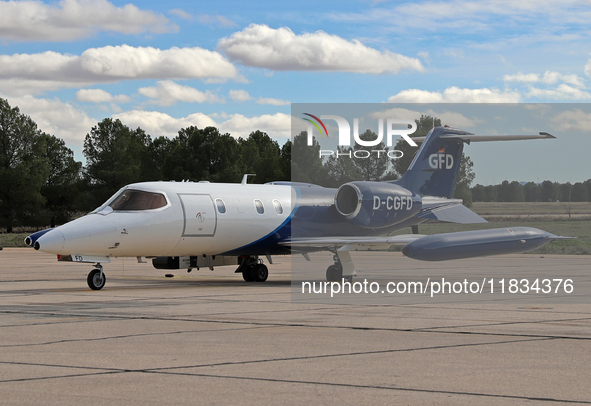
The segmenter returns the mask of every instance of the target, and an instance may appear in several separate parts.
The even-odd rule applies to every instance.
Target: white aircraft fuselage
[[[123,188],[103,205],[91,213],[48,232],[37,240],[38,247],[43,251],[59,255],[80,255],[125,257],[190,256],[217,255],[238,250],[266,237],[289,221],[292,210],[291,187],[286,185],[220,184],[201,182],[147,182],[129,185]],[[109,204],[126,191],[140,191],[163,196],[166,204],[156,208],[134,208],[123,210],[112,210]],[[273,254],[286,248],[269,246],[268,251]]]

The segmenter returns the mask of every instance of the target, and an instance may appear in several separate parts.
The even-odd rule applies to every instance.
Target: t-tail
[[[414,140],[423,143],[405,174],[399,179],[393,182],[409,190],[422,196],[434,196],[448,198],[453,197],[461,162],[464,143],[488,141],[501,141],[556,138],[549,133],[541,132],[537,135],[477,135],[458,129],[447,127],[434,127],[426,137],[415,137]]]

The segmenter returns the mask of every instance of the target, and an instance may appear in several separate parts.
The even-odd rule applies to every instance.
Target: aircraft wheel
[[[326,280],[330,282],[340,282],[342,277],[342,268],[335,264],[328,267],[326,273]]]
[[[341,277],[346,281],[344,282],[348,282],[351,283],[353,280],[353,275],[348,275],[350,276],[345,276]]]
[[[103,288],[106,282],[106,277],[103,272],[101,279],[101,270],[99,269],[94,269],[88,274],[87,279],[88,286],[93,290],[99,290]]]
[[[244,271],[243,270],[242,274],[244,281],[249,282],[253,282],[254,280],[253,271],[253,267],[249,267]]]
[[[264,282],[267,280],[268,276],[268,268],[263,264],[256,264],[252,269],[252,271],[253,281],[258,282]]]

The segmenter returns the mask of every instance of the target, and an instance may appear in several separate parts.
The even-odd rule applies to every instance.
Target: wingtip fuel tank
[[[525,227],[517,227],[513,228],[501,228],[450,233],[430,235],[416,240],[404,246],[402,251],[404,255],[410,258],[427,261],[437,261],[516,253],[521,253],[536,249],[557,238],[563,238],[535,228]]]

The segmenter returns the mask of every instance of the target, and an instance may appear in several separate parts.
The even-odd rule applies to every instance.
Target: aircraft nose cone
[[[35,242],[33,246],[37,250],[49,253],[60,254],[63,249],[65,240],[64,234],[60,230],[54,229],[39,237]]]

